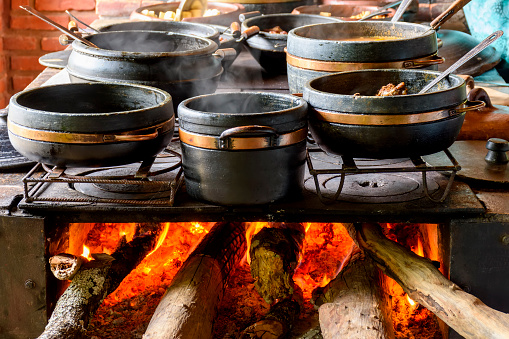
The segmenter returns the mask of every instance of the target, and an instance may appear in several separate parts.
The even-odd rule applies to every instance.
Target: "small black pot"
[[[404,158],[429,154],[441,151],[449,147],[455,140],[462,126],[466,111],[482,107],[467,101],[465,82],[460,76],[452,75],[442,80],[427,93],[418,94],[419,90],[439,75],[439,72],[418,70],[364,70],[340,73],[319,77],[308,82],[302,95],[309,105],[309,128],[314,139],[323,150],[329,153],[357,158]],[[404,81],[410,94],[385,97],[375,96],[379,88],[390,83],[397,84]]]
[[[307,126],[307,103],[300,98],[285,94],[254,92],[241,93],[221,93],[196,97],[185,100],[179,106],[179,132],[181,141],[184,172],[187,192],[194,198],[221,205],[240,205],[265,204],[301,193],[303,183]]]
[[[167,92],[152,87],[130,84],[90,83],[88,84],[65,84],[41,87],[21,92],[11,97],[8,109],[8,128],[10,141],[14,148],[28,159],[50,165],[65,167],[97,167],[121,165],[145,160],[158,154],[170,143],[173,133],[175,120],[171,96]]]
[[[287,71],[285,49],[287,45],[287,40],[288,34],[276,34],[263,31],[278,26],[287,32],[295,28],[303,26],[322,23],[341,22],[338,18],[319,16],[321,15],[282,13],[284,14],[276,14],[262,15],[251,17],[243,21],[241,27],[243,31],[252,26],[258,26],[260,30],[259,34],[251,37],[246,41],[249,50],[252,55],[267,72],[277,74],[285,74]]]

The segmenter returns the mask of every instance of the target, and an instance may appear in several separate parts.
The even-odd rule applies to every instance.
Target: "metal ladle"
[[[392,23],[399,21],[403,14],[410,4],[412,0],[403,0],[397,9],[395,14],[394,15],[391,20]]]
[[[481,42],[453,64],[432,81],[420,90],[418,94],[424,93],[428,91],[440,81],[449,75],[460,67],[476,55],[482,51],[496,40],[503,35],[503,31],[499,30],[490,35]]]
[[[100,48],[98,46],[76,34],[64,27],[50,19],[38,11],[29,6],[20,6],[20,9],[21,8],[33,15],[44,21],[52,26],[56,28],[65,34],[75,39],[80,41],[88,46],[96,48]]]

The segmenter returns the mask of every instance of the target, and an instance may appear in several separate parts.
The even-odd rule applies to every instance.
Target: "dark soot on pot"
[[[346,95],[353,95],[357,93],[363,96],[376,96],[380,88],[390,83],[396,85],[403,81],[408,90],[408,94],[416,94],[428,83],[435,79],[438,74],[424,74],[417,77],[415,73],[407,72],[382,72],[371,71],[369,72],[343,72],[341,77],[323,77],[311,81],[311,87],[316,90],[328,93]],[[457,85],[458,80],[449,78],[445,78],[432,88],[428,93],[445,90]]]
[[[279,98],[272,96],[260,94],[244,95],[246,94],[240,95],[237,93],[233,93],[229,94],[213,95],[196,99],[191,101],[187,104],[188,108],[198,111],[214,113],[258,113],[280,111],[299,106],[298,98],[293,101],[289,101],[288,98]]]
[[[110,32],[107,34],[99,34],[88,37],[88,40],[95,44],[102,49],[130,52],[158,53],[171,52],[180,52],[193,50],[203,48],[208,46],[207,40],[198,39],[191,36],[176,35],[168,33],[144,31],[121,31],[119,32]]]
[[[147,108],[156,106],[165,100],[164,94],[157,92],[150,92],[145,88],[138,88],[130,87],[129,92],[118,90],[123,88],[110,84],[101,85],[97,84],[90,85],[84,84],[79,85],[47,87],[45,91],[38,91],[28,92],[18,97],[17,102],[21,105],[31,109],[59,113],[83,113],[92,114],[96,113],[123,112]]]

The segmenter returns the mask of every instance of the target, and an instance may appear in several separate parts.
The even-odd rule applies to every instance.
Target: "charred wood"
[[[387,275],[399,283],[405,292],[415,301],[427,308],[448,325],[465,338],[509,338],[509,314],[497,311],[489,307],[476,297],[462,290],[455,284],[443,276],[430,260],[419,256],[397,243],[386,238],[379,224],[364,223],[364,224],[345,225],[353,239],[361,249],[371,256],[379,268]]]
[[[183,339],[181,338],[198,339],[212,338],[214,320],[217,312],[217,308],[226,287],[228,278],[236,265],[240,262],[246,251],[245,226],[241,223],[217,223],[204,238],[179,270],[160,302],[153,316],[143,337],[144,339],[162,338]]]
[[[390,299],[384,291],[384,276],[369,257],[365,256],[357,246],[353,244],[350,252],[344,261],[340,273],[324,287],[314,289],[312,301],[318,307],[320,326],[323,338],[394,338],[391,312]]]
[[[59,299],[44,331],[38,339],[47,339],[85,338],[88,325],[91,318],[105,297],[114,291],[125,277],[136,267],[155,246],[161,226],[157,224],[144,224],[139,227],[132,241],[126,242],[124,238],[111,256],[106,254],[93,254],[94,260],[84,263],[74,276],[71,283]]]
[[[298,263],[304,236],[304,230],[301,224],[284,224],[282,228],[264,228],[252,238],[251,242],[250,253],[251,262],[250,263],[251,274],[255,281],[255,288],[268,304],[272,304],[277,300],[282,300],[291,297],[294,293],[294,289],[293,274]]]
[[[280,301],[271,306],[270,311],[259,321],[253,324],[244,330],[239,339],[248,339],[252,338],[265,339],[276,339],[285,338],[291,329],[300,312],[300,305],[295,299],[287,299]]]

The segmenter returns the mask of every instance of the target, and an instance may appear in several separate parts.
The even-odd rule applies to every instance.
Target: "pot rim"
[[[241,29],[242,27],[242,31],[252,26],[259,26],[259,21],[267,19],[268,20],[272,18],[283,18],[287,17],[298,18],[311,18],[322,19],[325,21],[330,20],[329,24],[330,23],[344,22],[340,19],[335,17],[327,17],[316,14],[303,14],[281,13],[276,14],[265,14],[249,18],[242,22]],[[258,34],[263,36],[269,39],[280,39],[286,40],[288,36],[287,34],[283,34],[271,33],[263,31],[264,27],[260,27],[260,31]]]
[[[448,76],[453,78],[456,83],[451,87],[430,92],[391,96],[360,95],[356,96],[352,94],[341,94],[319,90],[313,87],[313,83],[319,82],[328,79],[340,78],[354,74],[385,73],[398,73],[431,74],[437,76],[442,72],[427,70],[377,69],[365,69],[360,70],[329,74],[317,77],[310,80],[305,84],[303,91],[303,98],[313,107],[317,107],[325,109],[330,108],[320,104],[330,99],[345,105],[337,111],[359,113],[367,113],[402,114],[410,112],[427,111],[440,109],[440,107],[424,107],[417,108],[412,106],[411,103],[427,101],[431,102],[430,99],[438,97],[442,100],[443,108],[458,105],[460,102],[443,102],[444,97],[451,93],[456,94],[461,102],[466,100],[466,87],[465,80],[460,76],[453,74]]]
[[[162,95],[164,98],[161,102],[152,105],[137,109],[111,112],[97,113],[90,112],[88,113],[72,113],[72,117],[102,117],[119,116],[141,112],[147,111],[147,109],[155,109],[169,105],[172,101],[171,95],[166,91],[152,86],[130,83],[108,82],[92,82],[88,83],[74,83],[58,84],[34,88],[22,91],[17,93],[10,98],[8,109],[8,113],[14,109],[19,109],[28,110],[33,113],[50,116],[62,116],[62,114],[69,114],[69,112],[58,112],[42,110],[20,104],[18,100],[24,96],[37,92],[58,88],[79,87],[89,86],[100,87],[124,87],[144,89],[148,92],[156,92]]]
[[[172,52],[134,52],[113,50],[93,47],[89,46],[78,40],[74,40],[72,44],[73,50],[79,53],[88,54],[101,58],[142,59],[160,57],[182,57],[207,56],[215,52],[218,48],[218,44],[211,39],[194,35],[169,32],[144,30],[133,30],[129,31],[114,31],[97,33],[84,38],[87,39],[92,38],[99,35],[109,35],[127,33],[139,33],[152,34],[171,37],[173,36],[184,37],[197,40],[201,40],[207,43],[206,46],[191,50]]]

